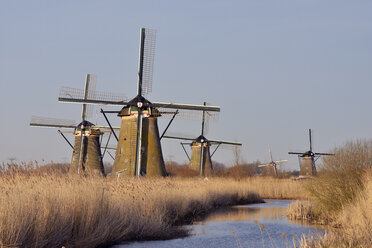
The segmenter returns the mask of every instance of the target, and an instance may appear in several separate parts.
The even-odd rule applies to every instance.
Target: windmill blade
[[[302,152],[288,152],[288,154],[301,155],[305,154]]]
[[[111,105],[122,106],[128,104],[128,100],[126,96],[122,94],[114,93],[104,92],[89,90],[86,99],[84,99],[85,91],[81,89],[74,88],[62,86],[60,90],[58,100],[61,102],[90,104],[103,105]]]
[[[212,106],[196,105],[188,104],[170,103],[154,102],[148,105],[159,108],[176,109],[182,110],[180,109],[189,110],[196,110],[203,111],[203,110],[207,111],[216,112],[220,112],[220,107],[218,106]]]
[[[110,133],[112,132],[110,128],[111,127],[105,126],[99,126],[95,125],[90,127],[92,129],[99,129],[101,133]],[[68,131],[65,130],[60,132],[65,133],[74,133],[74,131],[73,130],[69,131]],[[118,127],[113,127],[113,129],[114,129],[116,133],[120,131],[120,128]]]
[[[205,132],[205,115],[206,111],[202,111],[202,123],[201,132],[201,136],[204,136],[205,135],[204,130]],[[206,102],[205,101],[203,105],[206,106]]]
[[[309,129],[309,135],[310,147],[310,151],[312,151],[312,131],[313,130]]]
[[[164,135],[163,138],[172,139],[183,140],[194,141],[197,139],[193,138],[180,137],[174,136]]]
[[[269,150],[270,160],[273,161],[272,152],[269,146]]]
[[[148,94],[152,91],[153,69],[155,53],[156,41],[156,31],[151,29],[141,28],[140,37],[139,65],[138,74],[138,95]]]
[[[185,109],[179,109],[177,114],[176,119],[181,120],[183,120],[200,121],[202,117],[202,111],[197,111]],[[172,118],[176,110],[172,110],[165,108],[158,108],[159,112],[160,113],[162,118],[168,119]],[[206,122],[214,122],[218,120],[219,118],[219,112],[208,112],[207,110],[206,115]]]
[[[211,147],[212,145],[216,147],[218,146],[218,150],[225,150],[234,151],[234,148],[237,146],[229,144],[215,143],[211,143]]]
[[[95,93],[94,99],[89,98],[84,101],[83,94],[83,90],[65,87],[61,88],[59,99],[58,97],[59,102],[74,103],[83,103],[99,105],[126,106],[124,105],[136,105],[136,103],[130,103],[127,99],[123,99],[119,94],[108,93],[98,92]],[[143,107],[151,107],[173,109],[177,109],[181,110],[182,109],[191,110],[220,112],[220,106],[208,106],[187,104],[169,103],[165,103],[157,102],[155,103],[143,103]],[[121,98],[123,100],[118,100]]]
[[[99,129],[105,131],[111,131],[111,128],[108,126],[104,126],[94,125],[96,126],[92,126],[92,128],[97,129]],[[120,129],[120,127],[112,127],[112,129],[116,130],[114,131],[119,131]]]
[[[242,143],[238,142],[225,141],[217,140],[209,140],[209,142],[213,143],[217,143],[227,145],[243,146],[242,145]]]
[[[77,123],[73,120],[63,119],[54,118],[50,118],[37,116],[32,116],[30,124],[30,126],[35,127],[55,128],[76,128]]]
[[[86,79],[84,93],[84,99],[88,99],[88,96],[93,98],[96,90],[96,76],[91,74],[86,74]],[[88,118],[92,117],[93,111],[93,105],[91,105],[83,104],[82,109],[82,119],[85,120]]]
[[[73,130],[57,130],[61,133],[66,134],[74,134],[75,131]]]
[[[219,116],[219,112],[213,112],[203,111],[204,115],[205,113],[204,124],[204,133],[206,136],[209,132],[209,126],[211,122],[216,122],[218,120]]]
[[[34,127],[55,128],[62,128],[75,129],[77,125],[75,121],[73,120],[65,119],[53,118],[36,116],[32,116],[30,123],[30,126]],[[96,125],[91,127],[93,129],[99,129],[103,132],[109,132],[111,131],[110,127],[106,126],[102,126]],[[119,131],[121,127],[113,127],[114,131]],[[75,131],[60,131],[63,133],[72,133]]]
[[[259,167],[264,167],[272,165],[269,163],[267,164],[263,164],[257,166]]]
[[[336,154],[328,153],[314,153],[315,156],[321,156],[324,155],[333,156]]]
[[[288,162],[288,160],[278,160],[280,161],[275,161],[276,164],[279,165],[283,163]]]

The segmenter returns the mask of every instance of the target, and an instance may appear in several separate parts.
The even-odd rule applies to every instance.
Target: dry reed
[[[270,198],[296,198],[304,196],[299,182],[288,180],[253,178],[245,180],[220,179],[214,178],[207,180],[198,178],[190,179],[175,178],[149,179],[122,178],[118,179],[106,178],[96,175],[85,176],[66,173],[62,170],[44,170],[32,169],[24,170],[20,168],[11,170],[2,170],[0,177],[0,246],[41,247],[101,247],[128,241],[154,239],[166,239],[186,235],[187,231],[178,225],[189,223],[219,207],[237,204],[261,202],[261,197]]]
[[[307,240],[302,240],[301,247],[372,247],[372,148],[372,140],[368,141],[363,141],[349,142],[342,147],[335,149],[336,156],[329,158],[325,160],[325,169],[317,179],[307,185],[307,189],[312,197],[311,203],[296,202],[291,205],[289,209],[289,217],[322,224],[328,224],[339,228],[328,232],[322,237],[311,237]]]

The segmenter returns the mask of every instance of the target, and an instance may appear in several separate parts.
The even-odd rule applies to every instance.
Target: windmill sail
[[[91,74],[86,74],[86,80],[84,92],[84,99],[88,99],[88,96],[94,96],[95,91],[96,87],[96,76]],[[90,105],[84,104],[82,106],[82,119],[85,120],[88,118],[92,117],[94,105]]]
[[[178,109],[178,111],[176,118],[179,120],[183,120],[200,121],[203,115],[202,111],[198,111],[185,109]],[[165,108],[158,108],[159,112],[160,115],[164,118],[172,118],[175,113],[177,110],[173,110]],[[215,122],[219,119],[219,112],[211,112],[207,111],[206,114],[206,123]]]
[[[139,177],[141,168],[141,163],[142,135],[142,113],[143,102],[142,95],[150,92],[152,87],[153,64],[154,60],[155,52],[156,30],[141,28],[140,37],[139,65],[138,72],[138,80],[137,101],[133,101],[137,106],[138,115],[137,116],[137,125],[136,148],[135,171],[135,175]]]
[[[144,28],[141,28],[141,40],[139,60],[139,71],[138,94],[143,95],[150,93],[152,90],[153,72],[155,52],[156,42],[156,30]]]
[[[60,102],[81,104],[83,103],[99,105],[125,106],[137,106],[137,104],[130,103],[127,99],[117,100],[119,99],[115,93],[110,93],[96,92],[94,97],[88,97],[85,101],[84,97],[84,92],[83,90],[66,87],[62,87],[60,91],[60,95],[58,99]],[[175,110],[179,109],[190,110],[220,112],[220,106],[208,106],[188,104],[172,103],[158,102],[154,102],[150,103],[144,102],[142,106],[145,107],[150,107],[171,109],[175,109]]]
[[[74,129],[76,126],[76,122],[73,120],[64,119],[52,118],[37,116],[32,116],[30,124],[30,126],[36,127],[55,128],[70,128]]]
[[[65,102],[89,104],[104,105],[116,105],[121,106],[125,105],[128,100],[126,96],[123,94],[104,92],[99,91],[89,90],[87,95],[85,98],[85,90],[81,89],[74,88],[62,86],[59,93],[59,102]]]

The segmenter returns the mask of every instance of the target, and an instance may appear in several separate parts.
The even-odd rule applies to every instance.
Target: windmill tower
[[[274,161],[273,158],[271,149],[269,147],[269,153],[271,161],[271,162],[264,164],[258,165],[258,167],[267,167],[271,170],[272,170],[274,175],[275,175],[276,178],[278,175],[277,167],[278,167],[283,163],[287,162],[289,160],[284,160]]]
[[[148,101],[143,95],[149,93],[152,88],[152,78],[155,49],[156,31],[149,29],[141,28],[140,33],[139,66],[138,71],[137,94],[131,101],[110,101],[98,99],[94,97],[86,99],[76,95],[71,97],[70,91],[62,91],[59,98],[59,102],[82,103],[108,105],[124,106],[119,112],[115,111],[106,111],[106,113],[117,113],[121,120],[120,132],[112,174],[113,176],[126,175],[164,176],[166,175],[159,134],[158,124],[157,119],[162,115],[158,108],[181,110],[186,110],[201,111],[205,110],[212,111],[220,111],[219,107],[213,106],[152,102]]]
[[[295,152],[288,152],[288,154],[293,154],[298,156],[301,161],[300,166],[300,176],[315,176],[316,174],[316,169],[315,162],[320,156],[327,155],[333,155],[335,154],[327,153],[314,153],[312,150],[312,132],[310,128],[309,131],[309,136],[310,150],[303,153]]]
[[[197,138],[193,139],[183,137],[171,136],[164,136],[164,138],[175,139],[190,141],[190,143],[181,143],[182,146],[186,154],[190,161],[189,167],[194,170],[198,171],[200,176],[206,176],[211,175],[213,170],[213,166],[211,158],[220,146],[221,145],[231,145],[240,146],[243,144],[236,142],[223,141],[215,140],[208,140],[205,136],[205,131],[206,115],[210,115],[210,113],[204,110],[202,114],[201,125],[201,134]],[[191,158],[187,153],[184,147],[185,144],[189,144],[191,147]],[[212,145],[217,145],[214,151],[211,154],[210,149]],[[206,102],[204,102],[204,106],[206,106]]]
[[[97,171],[105,175],[102,158],[100,137],[104,134],[102,130],[107,130],[107,127],[96,126],[86,119],[91,115],[93,109],[83,103],[81,115],[82,120],[77,126],[74,120],[70,120],[58,119],[33,116],[29,126],[36,127],[40,127],[64,129],[74,129],[73,133],[75,136],[75,141],[73,146],[64,135],[62,131],[58,130],[59,132],[71,147],[73,151],[70,169],[71,171],[79,173],[82,171]],[[91,74],[86,74],[85,88],[83,92],[84,98],[87,99],[91,95],[95,95],[95,83]]]

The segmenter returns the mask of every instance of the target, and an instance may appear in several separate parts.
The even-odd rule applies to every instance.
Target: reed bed
[[[79,175],[68,173],[63,169],[46,170],[14,168],[0,171],[0,247],[102,247],[129,241],[155,239],[167,239],[187,235],[187,230],[180,225],[190,223],[196,219],[206,215],[217,208],[231,205],[262,202],[262,198],[292,198],[303,197],[300,182],[265,178],[255,178],[240,180],[213,178],[208,179],[194,178],[163,178],[159,179],[123,177],[119,179],[102,177],[98,175]]]
[[[326,247],[343,248],[350,248],[354,247],[363,248],[368,248],[372,247],[372,177],[372,173],[368,172],[369,175],[366,176],[366,187],[364,191],[359,193],[354,203],[344,208],[338,215],[334,215],[331,222],[328,223],[338,228],[329,230],[322,236],[311,236],[309,237],[303,236],[299,241],[301,248],[322,248]],[[325,217],[329,219],[329,216]]]
[[[302,247],[372,247],[372,147],[372,140],[362,140],[354,142],[348,142],[344,146],[335,149],[335,156],[324,160],[324,169],[315,180],[306,184],[304,188],[307,190],[311,200],[310,202],[295,202],[290,206],[288,215],[290,218],[320,224],[327,224],[337,228],[329,232],[323,237],[310,237],[308,242],[303,239]]]

